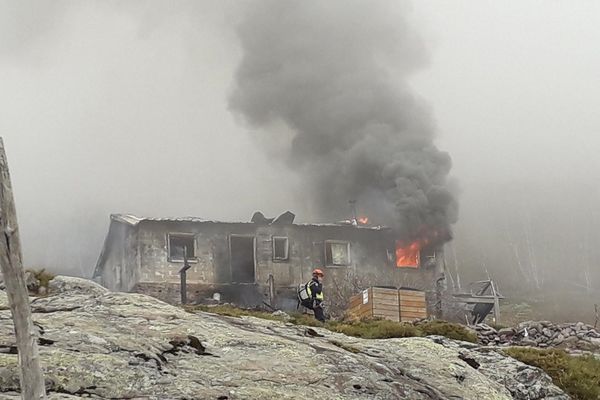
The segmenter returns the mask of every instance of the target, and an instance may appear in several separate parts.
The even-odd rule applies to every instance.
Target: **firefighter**
[[[304,285],[301,285],[299,289],[298,295],[301,305],[306,308],[313,310],[315,318],[321,322],[325,322],[323,306],[323,280],[324,274],[321,269],[315,269],[312,273],[312,279]]]

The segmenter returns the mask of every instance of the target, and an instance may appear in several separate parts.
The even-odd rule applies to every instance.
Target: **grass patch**
[[[329,322],[325,327],[336,332],[345,334],[351,336],[368,339],[377,339],[398,338],[423,336],[422,332],[414,325],[405,323],[399,323],[387,320],[379,319],[368,320],[341,322]]]
[[[595,400],[600,399],[600,361],[592,356],[572,356],[562,350],[552,349],[538,349],[514,347],[504,351],[510,356],[526,364],[534,366],[543,369],[552,379],[554,383],[568,394],[575,400]]]
[[[422,322],[416,325],[411,323],[400,323],[382,319],[346,320],[341,321],[331,320],[324,323],[315,320],[312,315],[296,313],[291,315],[289,320],[284,319],[269,312],[260,310],[244,309],[229,305],[218,305],[214,306],[200,305],[185,305],[184,310],[193,313],[201,311],[232,317],[250,316],[265,319],[291,323],[297,325],[326,328],[331,331],[365,339],[380,339],[414,337],[421,337],[431,335],[438,335],[453,339],[477,343],[477,335],[462,325],[439,320]]]
[[[287,321],[296,325],[301,325],[315,327],[326,327],[333,322],[329,322],[323,323],[315,319],[312,315],[299,313],[292,313],[291,316],[291,321]]]
[[[437,335],[446,337],[450,339],[465,341],[473,343],[477,343],[477,335],[475,333],[464,326],[459,324],[446,322],[441,320],[434,320],[432,321],[427,321],[419,324],[418,328],[423,332],[425,336],[430,335]]]

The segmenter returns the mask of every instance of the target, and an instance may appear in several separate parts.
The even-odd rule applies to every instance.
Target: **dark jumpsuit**
[[[322,322],[326,321],[325,320],[323,308],[321,306],[323,299],[323,286],[315,276],[311,281],[307,283],[307,291],[311,297],[308,299],[303,301],[302,305],[307,308],[313,310],[316,319]]]

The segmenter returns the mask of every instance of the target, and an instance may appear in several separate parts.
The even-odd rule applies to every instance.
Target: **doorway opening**
[[[231,278],[233,283],[255,283],[255,241],[253,236],[230,235]]]

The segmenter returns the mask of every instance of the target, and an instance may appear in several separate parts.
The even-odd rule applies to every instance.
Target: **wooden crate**
[[[398,291],[400,308],[399,313],[401,323],[402,322],[407,322],[423,318],[427,318],[427,306],[425,292],[416,290],[400,289]]]
[[[398,290],[393,288],[371,287],[356,295],[351,297],[349,303],[347,313],[351,316],[358,319],[365,318],[381,318],[398,322],[406,322],[427,317],[427,306],[424,292],[415,290],[403,289]]]
[[[399,310],[398,293],[396,289],[383,288],[379,287],[371,287],[352,297],[349,302],[348,313],[355,318],[382,318],[394,321],[399,322]]]

